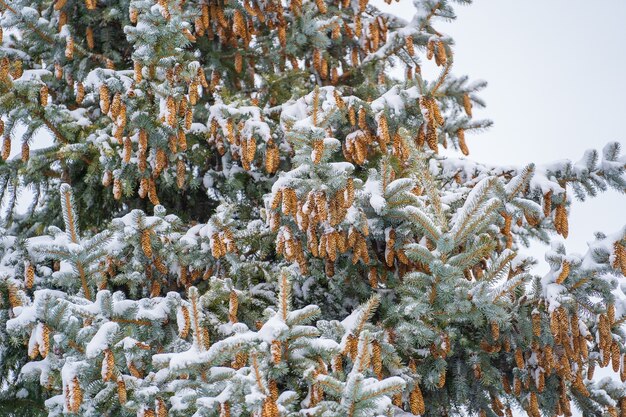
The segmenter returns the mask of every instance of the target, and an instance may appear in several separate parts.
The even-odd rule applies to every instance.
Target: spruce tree
[[[573,197],[581,200],[610,188],[626,192],[626,161],[617,142],[585,153],[579,162],[562,160],[546,165],[498,166],[470,161],[466,135],[487,128],[491,122],[472,118],[472,108],[484,106],[478,93],[486,84],[453,74],[453,40],[436,30],[438,21],[454,18],[453,5],[469,0],[415,0],[416,15],[407,20],[383,13],[365,0],[0,0],[2,39],[0,51],[0,109],[3,139],[0,188],[6,207],[0,235],[0,412],[4,415],[262,417],[349,417],[474,415],[500,417],[521,409],[532,417],[572,414],[574,406],[588,416],[626,417],[626,364],[626,298],[622,290],[626,271],[626,228],[597,234],[584,255],[567,253],[568,212]],[[535,240],[550,244],[547,273],[540,275],[523,249]],[[25,214],[14,210],[24,188],[35,194]],[[598,380],[592,377],[597,367],[610,367],[619,377]],[[431,79],[422,76],[421,65],[431,60],[441,71]],[[391,69],[403,68],[404,77],[394,77]],[[17,142],[22,152],[10,157]],[[49,134],[52,145],[40,146]]]

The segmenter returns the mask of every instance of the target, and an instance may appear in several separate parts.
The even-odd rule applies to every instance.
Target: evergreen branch
[[[518,255],[514,252],[509,250],[504,250],[492,264],[488,270],[485,279],[488,282],[500,278],[500,276],[505,269],[510,267],[510,262]]]
[[[404,207],[404,211],[409,218],[417,223],[423,231],[424,231],[428,234],[429,238],[435,242],[437,242],[441,236],[441,231],[437,227],[430,219],[427,214],[418,208],[413,206],[409,206],[405,208]]]
[[[126,318],[115,317],[111,317],[110,320],[117,323],[126,324],[132,324],[140,326],[150,326],[154,324],[155,323],[147,320],[128,319]]]
[[[11,12],[23,22],[25,23],[27,27],[39,35],[43,40],[52,45],[54,45],[54,40],[44,33],[40,31],[37,27],[30,23],[26,21],[24,21],[20,13],[19,13],[13,8],[7,4],[4,0],[0,0],[0,8],[2,8],[6,11],[7,10]]]
[[[296,311],[290,313],[286,322],[291,326],[295,326],[305,322],[309,321],[313,318],[316,317],[320,314],[320,310],[318,306],[310,305]]]
[[[56,126],[46,117],[45,112],[42,106],[36,103],[36,107],[34,111],[30,113],[32,117],[33,115],[40,119],[44,124],[54,135],[61,143],[66,144],[71,143],[61,132],[57,126]],[[19,94],[14,88],[12,91],[13,95],[19,99],[24,105],[28,105],[33,104],[29,97]],[[4,0],[0,0],[1,3]]]
[[[77,261],[76,266],[79,274],[84,295],[87,300],[91,301],[91,293],[89,288],[85,271],[83,266],[82,263],[78,262]]]
[[[510,293],[520,286],[525,284],[526,279],[529,275],[524,273],[516,276],[510,279],[503,284],[500,290],[494,298],[494,302],[499,301],[501,298]]]
[[[66,231],[68,234],[72,243],[78,243],[78,233],[75,216],[74,206],[73,201],[73,197],[70,186],[66,184],[62,184],[60,188],[62,199],[63,212],[66,225]]]
[[[436,83],[433,87],[430,93],[431,95],[435,95],[437,91],[441,86],[447,78],[453,62],[451,58],[449,58],[440,74]]]
[[[13,8],[6,3],[5,0],[0,0],[0,7],[11,12],[27,26],[31,30],[47,43],[53,46],[55,45],[55,40],[43,32],[34,25],[29,22],[25,21],[19,13]],[[98,61],[103,64],[107,64],[107,62],[111,61],[105,55],[92,53],[86,50],[79,45],[74,45],[74,49],[79,52],[79,54],[83,55]]]
[[[323,374],[318,374],[315,381],[319,385],[332,395],[341,395],[343,391],[343,383],[335,378],[331,376]]]
[[[392,377],[366,387],[361,394],[358,401],[367,401],[372,399],[381,397],[385,395],[399,392],[403,390],[406,384],[401,378],[397,377]]]
[[[359,335],[363,329],[365,325],[371,318],[380,304],[380,296],[377,294],[373,294],[369,299],[360,309],[359,317],[357,323],[355,327],[356,329],[355,336]]]
[[[535,168],[534,164],[529,164],[523,168],[521,172],[512,179],[511,179],[507,185],[507,190],[508,198],[511,199],[515,196],[522,192],[523,190],[528,184],[534,174],[534,170]]]
[[[253,368],[255,380],[258,387],[258,388],[262,393],[267,395],[267,391],[264,384],[260,373],[256,350],[251,353],[252,368]]]
[[[467,217],[456,232],[454,241],[461,242],[471,233],[479,233],[483,231],[483,228],[491,223],[491,219],[496,210],[501,207],[502,203],[498,198],[493,198],[485,203],[476,207],[476,211],[469,217]]]
[[[282,271],[280,276],[279,287],[279,299],[282,322],[286,322],[289,310],[290,290],[290,286],[287,277],[286,272]]]
[[[447,230],[448,224],[447,220],[443,212],[441,198],[438,188],[429,170],[423,154],[421,154],[416,158],[415,171],[417,177],[427,194],[430,205],[433,209],[439,227],[443,230]]]

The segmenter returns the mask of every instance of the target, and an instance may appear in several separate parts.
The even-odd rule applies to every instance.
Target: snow
[[[134,317],[137,320],[145,320],[156,323],[166,320],[170,312],[170,308],[168,304],[168,298],[158,297],[150,299],[142,299],[137,301],[133,300],[120,300],[113,303],[113,314],[119,317],[128,317],[128,313],[135,312]]]
[[[91,340],[87,345],[85,349],[85,353],[88,358],[94,358],[100,355],[103,351],[109,347],[112,338],[120,329],[118,324],[114,322],[106,322],[99,328],[97,332]]]
[[[363,187],[363,191],[365,195],[369,196],[369,202],[371,206],[378,215],[382,215],[387,203],[383,195],[382,185],[381,181],[377,179],[372,175],[370,175],[367,180]]]
[[[80,362],[76,362],[69,360],[64,363],[64,364],[61,370],[62,381],[64,386],[68,385],[72,379],[80,374],[80,370],[82,363]]]
[[[361,315],[361,311],[360,309],[356,309],[349,315],[344,319],[341,322],[341,324],[345,330],[346,333],[349,333],[353,331],[356,326],[358,321],[359,321]]]
[[[50,370],[50,363],[48,358],[38,361],[34,361],[28,362],[24,365],[20,371],[20,376],[25,379],[30,380],[39,377],[39,381],[42,385],[47,384],[48,377]]]
[[[125,75],[125,71],[118,71],[102,68],[96,68],[88,73],[83,82],[85,88],[93,91],[97,91],[101,85],[106,84],[110,87],[115,86],[119,86],[119,89],[124,89],[124,91],[130,90],[134,82],[134,80],[129,75]]]
[[[21,9],[21,17],[26,20],[33,22],[37,21],[39,17],[39,14],[37,10],[31,7],[23,6]]]
[[[115,347],[120,347],[124,350],[129,350],[133,349],[137,347],[137,345],[141,343],[140,341],[134,338],[130,337],[124,337],[122,340],[115,344]]]
[[[86,116],[88,112],[87,109],[81,108],[77,108],[77,109],[70,111],[69,112],[70,115],[74,120],[77,126],[86,127],[90,126],[92,123]]]
[[[417,87],[415,86],[402,90],[399,85],[395,85],[379,97],[371,102],[370,106],[373,112],[380,113],[386,109],[390,109],[393,115],[402,115],[405,111],[407,103],[414,103],[421,95]]]
[[[277,314],[269,319],[258,332],[257,335],[259,339],[271,344],[275,340],[281,340],[283,334],[287,332],[289,328],[282,320],[279,314]]]
[[[340,345],[333,340],[324,338],[319,338],[317,339],[313,339],[308,342],[312,350],[320,352],[326,352],[324,353],[332,352],[336,354],[340,353]]]
[[[154,361],[162,363],[169,358],[169,366],[172,371],[181,371],[189,368],[195,365],[206,364],[214,364],[218,358],[222,357],[225,352],[233,352],[239,350],[243,344],[250,344],[258,341],[256,334],[252,332],[248,332],[243,334],[237,334],[215,343],[206,351],[199,350],[194,344],[190,350],[184,352],[167,355],[155,355],[153,358]]]
[[[384,194],[392,196],[398,192],[412,189],[415,183],[413,179],[409,178],[400,178],[395,180],[388,184]]]
[[[14,310],[16,317],[7,321],[6,326],[8,332],[17,332],[22,329],[30,327],[30,325],[36,323],[38,316],[38,311],[43,311],[43,305],[47,300],[49,298],[65,298],[66,294],[60,291],[51,290],[45,289],[47,290],[35,290],[33,304]]]
[[[45,77],[49,77],[53,75],[49,70],[43,69],[27,69],[29,70],[24,70],[22,76],[18,79],[23,82],[28,81],[41,81]]]

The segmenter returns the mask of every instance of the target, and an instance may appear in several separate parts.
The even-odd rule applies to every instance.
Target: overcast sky
[[[578,0],[475,0],[473,5],[456,7],[458,19],[450,23],[441,21],[434,27],[455,39],[453,73],[469,75],[471,79],[485,79],[489,85],[481,94],[488,106],[474,116],[494,120],[494,126],[486,132],[468,136],[469,157],[478,161],[506,164],[542,163],[565,158],[577,161],[588,148],[601,149],[607,141],[618,141],[626,149],[626,130],[623,126],[626,113],[626,0],[601,0],[593,2]],[[626,223],[626,195],[610,191],[583,203],[573,203],[570,217],[570,235],[566,242],[569,251],[584,252],[595,231],[613,232]],[[403,0],[388,6],[380,0],[371,0],[378,6],[406,18],[413,14],[412,2]],[[534,249],[533,254],[541,257],[541,251]]]

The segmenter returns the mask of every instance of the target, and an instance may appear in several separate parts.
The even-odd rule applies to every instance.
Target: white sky
[[[438,30],[451,36],[455,40],[453,72],[458,75],[467,74],[472,79],[485,79],[489,84],[481,94],[487,105],[486,109],[475,112],[475,117],[492,119],[495,125],[486,132],[468,136],[470,158],[483,162],[506,164],[542,163],[565,158],[579,161],[587,148],[601,149],[608,141],[619,141],[626,152],[626,131],[620,122],[626,118],[626,23],[626,0],[602,0],[594,2],[579,0],[475,0],[474,5],[456,6],[457,20],[450,23],[442,21],[434,25]],[[584,252],[595,231],[613,232],[626,223],[626,196],[613,191],[609,191],[583,203],[574,202],[570,216],[570,233],[566,243],[569,251]],[[388,6],[381,0],[372,0],[373,4],[404,18],[414,15],[412,2],[405,0]],[[533,256],[542,257],[542,250],[534,247]]]

